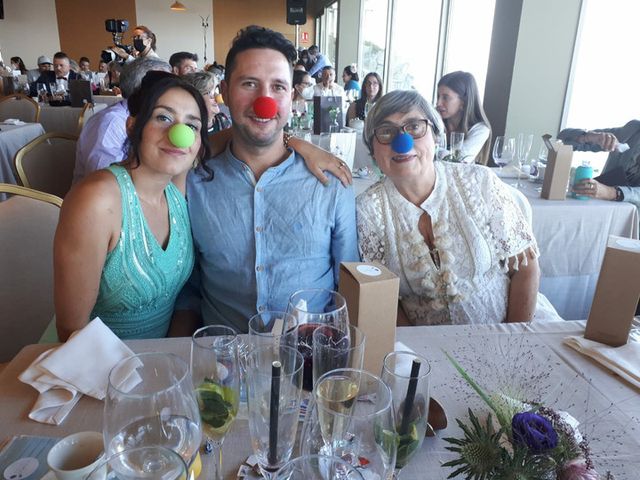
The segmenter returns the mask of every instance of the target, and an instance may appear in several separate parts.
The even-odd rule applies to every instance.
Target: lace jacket
[[[512,258],[516,270],[520,264],[527,265],[527,255],[538,257],[537,245],[530,226],[514,201],[507,187],[487,168],[482,166],[435,162],[436,179],[433,192],[419,207],[406,200],[397,190],[391,180],[385,179],[372,186],[357,199],[359,247],[363,261],[380,261],[400,277],[401,303],[410,321],[417,325],[500,323],[506,318],[510,279],[508,275],[508,264]],[[418,220],[425,211],[431,217],[437,255],[430,251],[418,229]],[[548,302],[551,317],[559,318]]]

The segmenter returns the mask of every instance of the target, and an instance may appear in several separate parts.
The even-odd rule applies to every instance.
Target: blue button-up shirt
[[[183,291],[176,308],[200,309],[205,324],[226,324],[246,333],[248,319],[257,312],[267,310],[286,310],[289,296],[295,291],[304,288],[319,288],[336,289],[340,262],[358,260],[354,194],[352,188],[344,188],[334,176],[326,188],[309,172],[301,156],[293,152],[284,162],[266,170],[257,182],[251,169],[228,150],[208,162],[214,173],[214,179],[208,182],[198,173],[191,173],[187,180],[187,197],[196,251],[196,268],[190,281]]]

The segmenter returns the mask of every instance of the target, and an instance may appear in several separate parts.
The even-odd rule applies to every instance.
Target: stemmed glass
[[[297,480],[301,479],[310,480],[364,480],[364,478],[356,468],[344,460],[337,457],[318,455],[306,455],[292,460],[280,469],[276,474],[273,480]]]
[[[282,345],[296,348],[298,340],[298,319],[289,313],[276,311],[263,311],[250,318],[248,324],[248,344],[249,349],[264,346],[272,346],[276,347]]]
[[[503,167],[509,163],[513,158],[514,153],[515,149],[515,142],[513,138],[508,138],[504,136],[497,136],[494,144],[492,156],[494,161],[499,168],[499,173],[503,173],[502,172]]]
[[[521,178],[522,168],[525,165],[532,146],[533,140],[533,134],[528,134],[518,133],[516,141],[516,155],[515,155],[518,172],[517,182],[513,186],[520,189],[523,185],[520,181]]]
[[[189,467],[193,476],[197,476],[201,468],[201,462],[198,452],[201,440],[200,416],[187,363],[176,355],[164,353],[142,353],[120,361],[110,372],[104,407],[103,426],[103,434],[105,446],[105,454],[109,456],[131,448],[150,446],[164,446],[178,453]],[[135,372],[130,378],[136,378],[139,383],[129,382],[124,384],[120,381],[129,372]]]
[[[187,467],[182,457],[172,450],[165,447],[153,446],[125,449],[111,456],[93,470],[85,480],[182,480],[187,478]]]
[[[317,454],[341,457],[356,467],[366,467],[372,478],[388,479],[391,475],[396,462],[397,442],[391,392],[380,378],[365,371],[352,369],[336,369],[320,377],[314,389],[314,401],[308,408],[303,427],[301,442],[301,455]]]
[[[303,389],[310,392],[313,387],[313,349],[312,336],[315,329],[321,325],[329,325],[336,326],[345,330],[349,322],[346,301],[338,292],[324,289],[303,289],[292,294],[289,300],[288,310],[298,321],[298,350],[304,358],[304,368]]]
[[[458,162],[463,162],[462,153],[462,149],[464,140],[464,136],[465,136],[463,132],[450,132],[450,146],[451,154],[453,158],[453,161]]]
[[[213,448],[216,460],[215,471],[206,477],[216,480],[222,479],[222,445],[225,437],[238,412],[239,399],[240,371],[238,359],[238,337],[232,328],[220,325],[211,325],[199,329],[192,335],[191,352],[191,370],[202,423],[203,431],[207,437],[207,445]]]
[[[399,478],[402,469],[420,448],[425,437],[427,427],[429,404],[429,389],[430,367],[429,363],[423,356],[410,352],[400,352],[388,353],[384,360],[381,378],[390,389],[392,393],[395,416],[396,433],[398,434],[398,448],[396,460],[394,478]]]
[[[41,105],[45,104],[47,100],[48,94],[46,86],[46,84],[41,83],[37,83],[37,88],[38,98]]]
[[[361,330],[354,326],[350,325],[346,328],[327,325],[317,327],[313,334],[312,338],[313,360],[313,377],[314,385],[321,376],[330,371],[340,368],[345,368],[362,369],[366,340],[366,336]]]
[[[270,346],[264,346],[253,349],[247,356],[247,393],[249,424],[253,450],[257,458],[260,470],[264,478],[269,479],[289,460],[293,451],[298,423],[301,394],[303,361],[302,355],[294,348],[281,345],[277,348]]]

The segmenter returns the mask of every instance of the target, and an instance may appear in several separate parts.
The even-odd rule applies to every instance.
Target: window
[[[362,72],[360,76],[362,79],[368,72],[377,72],[381,77],[385,78],[385,62],[387,38],[387,28],[388,0],[364,0],[363,5],[363,18],[361,30],[360,40],[362,44]]]
[[[334,2],[325,9],[321,19],[321,43],[319,44],[321,53],[325,56],[329,65],[335,65],[337,54],[337,36],[338,10],[338,3]]]
[[[576,53],[574,57],[573,82],[569,85],[565,127],[592,129],[622,126],[630,120],[638,117],[638,106],[640,102],[640,66],[633,55],[630,55],[637,43],[637,20],[640,15],[640,2],[630,2],[626,0],[611,0],[607,1],[586,1],[583,6],[582,28],[576,43]],[[590,160],[594,169],[601,170],[607,157],[606,153],[575,152],[574,163],[579,165],[584,158]]]

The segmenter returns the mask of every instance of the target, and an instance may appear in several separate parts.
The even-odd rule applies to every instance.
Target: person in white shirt
[[[335,82],[335,69],[331,66],[324,66],[322,72],[321,83],[316,84],[314,87],[314,96],[336,96],[345,97],[345,93],[343,87],[336,83]]]

